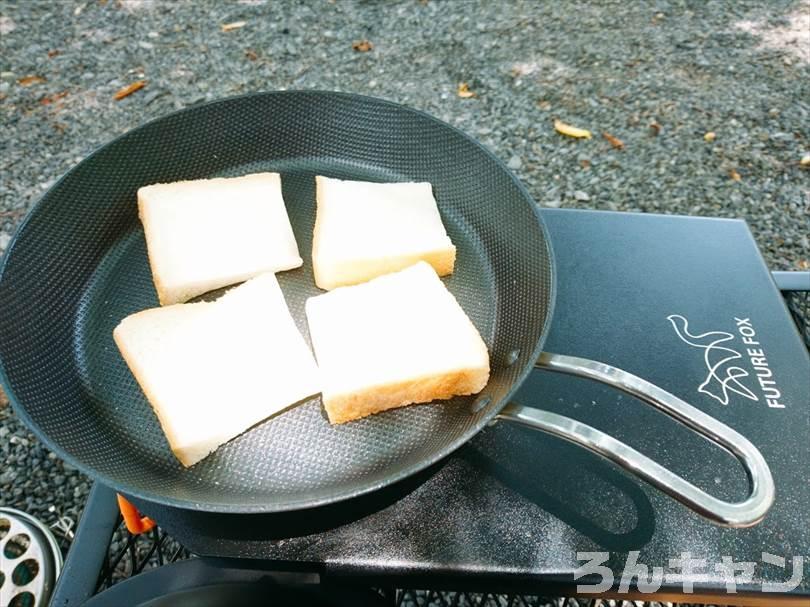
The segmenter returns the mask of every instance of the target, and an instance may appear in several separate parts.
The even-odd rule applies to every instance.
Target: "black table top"
[[[587,560],[582,552],[602,552],[617,590],[627,559],[664,570],[660,593],[682,593],[685,580],[701,595],[725,592],[724,558],[754,563],[752,575],[736,584],[741,596],[774,590],[762,585],[797,579],[778,593],[810,597],[810,360],[746,225],[742,221],[546,209],[558,269],[558,299],[547,350],[604,361],[644,377],[738,430],[761,450],[773,472],[777,493],[776,502],[764,522],[748,530],[717,527],[597,456],[555,438],[500,422],[490,427],[448,459],[416,477],[372,495],[338,505],[306,512],[245,517],[176,511],[137,501],[138,506],[196,554],[262,559],[350,578],[420,581],[447,586],[463,584],[532,592],[571,592]],[[720,498],[739,501],[747,495],[747,481],[740,465],[722,450],[632,398],[584,380],[535,371],[519,392],[517,402],[571,416],[618,437]],[[735,391],[716,382],[698,391],[708,374],[702,350],[684,343],[675,332],[671,315],[687,318],[691,335],[722,330],[733,337],[723,344],[743,354],[733,363],[746,371]],[[750,356],[735,317],[751,327],[775,384],[760,385]],[[700,561],[685,575],[672,560],[689,556]]]

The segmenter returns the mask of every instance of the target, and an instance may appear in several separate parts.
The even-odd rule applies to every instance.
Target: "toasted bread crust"
[[[331,424],[341,424],[394,408],[416,403],[423,403],[446,399],[456,396],[476,394],[484,388],[489,378],[489,368],[473,368],[458,370],[444,374],[400,382],[383,386],[376,386],[360,391],[342,395],[323,395],[322,400]]]
[[[326,290],[332,290],[339,287],[360,284],[373,278],[405,269],[420,261],[424,261],[430,264],[440,277],[453,273],[456,254],[456,247],[450,249],[442,249],[403,256],[341,261],[335,264],[313,263],[313,272],[316,284],[320,288]],[[334,276],[341,276],[341,280],[336,280]]]

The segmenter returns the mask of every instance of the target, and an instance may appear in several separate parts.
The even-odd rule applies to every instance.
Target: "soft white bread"
[[[229,291],[215,302],[174,305],[142,311],[125,318],[114,330],[115,342],[158,417],[172,450],[183,465],[190,467],[221,445],[267,417],[321,390],[317,368],[311,352],[292,319],[274,274],[263,274]]]
[[[331,423],[342,423],[399,406],[477,393],[483,389],[489,379],[489,358],[486,346],[472,322],[429,264],[420,262],[404,270],[377,278],[360,285],[345,287],[308,299],[306,309],[310,334],[321,374],[323,403]]]
[[[405,268],[421,260],[428,262],[441,277],[453,271],[456,249],[445,230],[430,183],[375,183],[356,181],[346,181],[316,176],[317,211],[312,250],[313,269],[316,285],[323,289],[330,290],[336,287],[361,283],[376,277]]]
[[[280,176],[276,173],[258,173],[235,178],[221,178],[150,185],[138,189],[139,214],[144,227],[148,253],[154,283],[161,305],[180,303],[209,291],[241,282],[265,272],[274,272],[300,267],[302,262],[282,197]]]

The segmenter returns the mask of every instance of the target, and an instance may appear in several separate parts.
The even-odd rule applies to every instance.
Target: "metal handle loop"
[[[714,497],[629,446],[590,426],[557,414],[510,403],[500,413],[498,418],[519,423],[571,441],[610,460],[661,490],[713,522],[730,527],[749,527],[761,521],[773,503],[775,495],[773,479],[768,466],[758,449],[744,437],[729,427],[673,395],[634,375],[603,363],[576,357],[547,353],[542,353],[537,361],[536,367],[586,378],[612,386],[653,406],[727,450],[741,462],[748,476],[751,490],[748,498],[739,503],[730,503]]]

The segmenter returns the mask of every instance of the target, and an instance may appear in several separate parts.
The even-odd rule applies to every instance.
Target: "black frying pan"
[[[614,460],[719,523],[740,526],[760,521],[773,500],[773,480],[760,454],[746,439],[689,405],[635,377],[599,363],[541,353],[554,303],[554,263],[549,241],[535,204],[518,180],[491,153],[459,131],[423,113],[373,98],[325,92],[275,92],[228,99],[180,111],[137,128],[95,152],[54,185],[29,214],[6,252],[0,277],[0,376],[17,413],[44,442],[76,467],[123,493],[171,506],[222,512],[270,512],[314,507],[369,492],[415,473],[460,447],[498,414],[569,439]],[[172,456],[156,418],[112,341],[112,330],[125,315],[157,305],[135,202],[137,188],[150,183],[241,174],[262,170],[281,171],[286,204],[305,264],[302,268],[277,275],[302,334],[307,335],[303,303],[316,292],[309,259],[314,218],[314,175],[377,181],[431,181],[447,229],[458,250],[456,271],[445,281],[487,341],[492,361],[491,379],[479,397],[394,410],[339,427],[328,425],[318,398],[258,425],[188,470]],[[721,444],[742,460],[751,477],[752,495],[740,504],[721,503],[634,451],[587,426],[550,413],[506,404],[535,364],[602,380],[639,396]],[[222,402],[223,415],[236,403]]]

